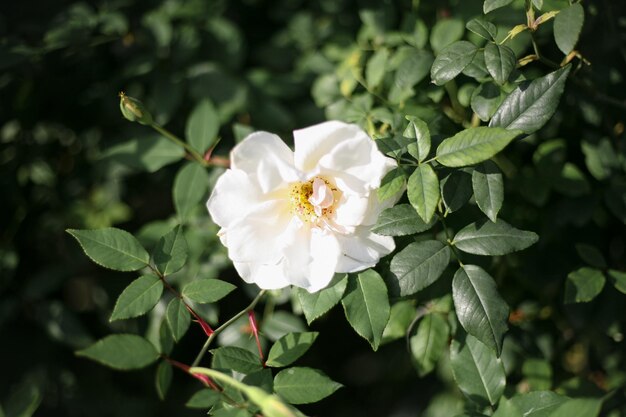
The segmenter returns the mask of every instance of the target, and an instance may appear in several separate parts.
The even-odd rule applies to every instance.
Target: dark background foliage
[[[367,21],[363,10],[375,9],[384,12],[388,27],[398,28],[405,12],[420,2],[401,1],[367,2],[351,1],[254,0],[48,1],[26,0],[0,3],[0,303],[0,402],[7,413],[21,404],[40,404],[36,415],[52,416],[201,415],[202,411],[185,409],[184,403],[198,387],[197,382],[178,372],[165,402],[158,399],[154,386],[154,368],[120,374],[76,356],[72,352],[121,327],[107,323],[112,304],[127,282],[127,276],[104,270],[91,263],[63,230],[67,228],[98,228],[112,225],[135,232],[147,224],[166,219],[173,211],[170,193],[177,166],[145,168],[156,161],[140,159],[151,150],[152,131],[121,118],[116,94],[121,90],[143,99],[160,123],[182,134],[186,118],[196,101],[207,96],[219,105],[222,142],[216,152],[223,154],[249,129],[265,129],[289,138],[291,130],[320,121],[331,111],[319,95],[314,99],[310,91],[317,77],[336,71],[332,53],[352,44]],[[588,394],[613,388],[619,392],[610,399],[619,416],[626,408],[624,400],[624,295],[609,284],[593,303],[563,306],[565,276],[588,262],[574,244],[592,245],[604,255],[606,269],[626,270],[625,141],[626,3],[606,1],[585,1],[586,21],[578,48],[591,63],[570,80],[557,115],[536,137],[514,144],[505,154],[510,168],[503,217],[540,235],[540,242],[523,254],[494,263],[503,271],[494,277],[512,310],[510,337],[515,340],[510,387],[529,382],[520,364],[527,358],[540,358],[550,364],[552,385],[569,394]],[[459,396],[445,370],[418,379],[403,341],[385,345],[375,354],[350,328],[338,307],[311,328],[322,332],[315,346],[303,360],[303,364],[317,367],[347,386],[320,404],[301,408],[307,414],[325,416],[361,415],[366,416],[451,415],[460,410]],[[441,18],[471,19],[482,6],[482,1],[440,1],[419,4],[419,15],[430,27]],[[605,141],[619,162],[592,164],[581,142],[597,146]],[[176,357],[192,359],[203,342],[202,333],[193,331],[175,348]],[[141,149],[128,154],[122,165],[107,153],[112,147],[136,136]],[[584,180],[558,177],[565,162],[576,165]],[[219,314],[232,315],[247,303],[236,299]],[[559,137],[564,141],[542,154],[540,144]],[[237,283],[233,270],[226,269],[219,277]],[[444,117],[441,130],[455,131],[451,120]],[[224,269],[226,261],[212,259],[211,268]],[[140,321],[129,327],[140,332],[150,324]],[[155,243],[148,229],[143,228],[143,241]],[[554,45],[545,47],[547,55],[558,53]],[[431,89],[426,79],[415,89]],[[445,100],[432,104],[435,109],[447,105]]]

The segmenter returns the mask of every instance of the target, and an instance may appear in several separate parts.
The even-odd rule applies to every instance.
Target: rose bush
[[[295,147],[293,153],[278,136],[265,132],[252,133],[231,151],[231,167],[219,179],[207,203],[210,215],[221,228],[219,234],[238,272],[245,281],[266,289],[275,289],[293,285],[315,292],[327,286],[336,272],[355,272],[374,266],[380,258],[395,249],[393,238],[374,234],[370,230],[381,211],[396,201],[390,198],[381,205],[376,193],[385,174],[396,166],[396,162],[381,153],[371,138],[358,126],[337,121],[331,121],[294,131]]]

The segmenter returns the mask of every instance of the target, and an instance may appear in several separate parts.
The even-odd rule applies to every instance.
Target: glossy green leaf
[[[132,139],[113,146],[105,150],[102,157],[105,161],[109,161],[123,165],[133,169],[142,170],[152,173],[167,165],[178,161],[184,157],[185,153],[184,149],[165,138],[158,135],[148,135],[150,136]]]
[[[565,303],[576,303],[592,301],[596,296],[598,296],[604,287],[606,279],[602,271],[594,268],[584,267],[568,274],[565,289]]]
[[[301,333],[290,333],[282,337],[274,343],[270,349],[266,363],[267,366],[276,367],[282,367],[290,365],[300,357],[311,347],[318,335],[318,332],[305,332]]]
[[[447,212],[449,213],[457,211],[466,204],[473,194],[472,183],[472,175],[465,171],[461,170],[454,170],[440,181],[440,185],[441,197]]]
[[[389,58],[389,51],[383,48],[376,51],[368,61],[366,68],[366,82],[369,88],[373,89],[377,87],[383,79],[385,73]]]
[[[407,149],[410,154],[420,162],[427,158],[431,147],[431,141],[430,132],[427,124],[422,120],[416,117],[407,117],[409,124],[404,131],[403,136],[414,141],[408,145]]]
[[[159,301],[163,291],[163,283],[156,275],[145,275],[138,278],[125,288],[118,298],[110,318],[111,321],[136,317],[140,316],[150,311]]]
[[[183,296],[193,301],[201,304],[208,303],[213,303],[218,301],[227,296],[231,292],[236,289],[236,286],[227,282],[215,279],[199,279],[189,283],[183,288],[182,293]]]
[[[385,175],[381,181],[381,185],[377,192],[379,201],[381,202],[394,197],[398,195],[403,189],[405,185],[406,181],[406,175],[404,171],[401,167],[399,167],[392,170]]]
[[[85,349],[76,352],[77,355],[86,357],[101,363],[106,366],[120,370],[140,369],[156,361],[159,355],[157,351],[151,343],[145,339],[139,336],[131,334],[114,334],[106,337],[98,341]]]
[[[350,324],[357,333],[368,341],[374,350],[377,350],[390,313],[390,308],[387,293],[387,289],[383,280],[378,273],[371,269],[369,269],[355,276],[349,276],[348,283],[342,302],[346,317]]]
[[[454,377],[460,390],[473,401],[482,405],[496,405],[504,390],[506,382],[504,368],[501,361],[492,349],[468,333],[462,341],[454,339],[450,347],[450,361]]]
[[[554,35],[555,41],[559,49],[566,55],[570,53],[575,47],[583,27],[584,19],[584,10],[581,4],[575,3],[559,11],[554,20]]]
[[[185,406],[189,408],[200,409],[209,409],[220,401],[221,397],[220,393],[217,392],[212,389],[203,389],[193,394],[193,395],[187,402]]]
[[[431,78],[436,85],[442,85],[453,79],[465,69],[472,61],[478,50],[476,46],[467,41],[458,41],[444,48],[436,57],[431,68]]]
[[[297,292],[298,299],[308,324],[310,324],[315,320],[327,312],[341,301],[346,289],[348,281],[347,275],[343,274],[336,274],[329,286],[315,293],[311,293],[298,287]]]
[[[208,99],[204,99],[196,105],[187,121],[186,128],[186,138],[190,145],[199,152],[203,153],[215,143],[217,138],[217,134],[219,130],[219,116],[212,102]]]
[[[438,146],[436,159],[440,164],[450,167],[459,167],[476,164],[489,159],[506,147],[511,141],[522,133],[517,130],[509,130],[501,128],[485,127],[476,127],[464,130],[451,137],[446,139]]]
[[[408,146],[415,141],[411,138],[406,138],[401,135],[393,135],[395,136],[384,137],[376,139],[375,142],[379,150],[383,153],[387,155],[397,159],[408,151]]]
[[[412,243],[395,255],[392,260],[390,265],[390,269],[397,279],[397,288],[391,287],[397,295],[404,296],[413,294],[425,288],[437,280],[441,275],[449,263],[450,257],[450,250],[448,246],[438,241],[432,240]]]
[[[514,396],[510,401],[523,413],[523,417],[548,417],[552,416],[552,412],[565,402],[568,401],[567,397],[562,396],[551,391],[535,391],[524,394]]]
[[[187,220],[191,212],[204,198],[208,191],[209,178],[206,169],[198,164],[190,162],[181,169],[177,174],[174,181],[173,194],[174,205],[181,222]]]
[[[546,124],[555,112],[560,100],[569,73],[571,69],[571,64],[543,77],[538,78],[529,83],[524,83],[513,91],[502,103],[491,120],[489,126],[496,127],[501,127],[511,130],[520,130],[528,134],[535,132]]]
[[[499,357],[502,348],[503,338],[508,328],[508,320],[509,308],[498,292],[495,282],[491,276],[480,267],[473,265],[464,265],[458,269],[453,278],[452,291],[455,309],[459,321],[465,330],[495,351]]]
[[[487,161],[477,166],[472,173],[472,186],[476,202],[481,211],[494,223],[497,221],[497,216],[502,206],[504,195],[503,176],[496,164],[490,161]]]
[[[462,20],[453,18],[451,19],[443,19],[436,22],[431,31],[430,40],[431,46],[434,52],[437,53],[447,46],[461,39],[464,33],[464,25]]]
[[[525,249],[537,242],[538,236],[533,232],[525,231],[517,229],[502,220],[497,220],[496,222],[486,221],[476,223],[472,223],[460,230],[453,238],[453,245],[464,252],[480,255],[497,256],[506,254]]]
[[[184,265],[187,259],[188,250],[188,246],[183,233],[182,227],[178,225],[176,227],[161,238],[157,244],[153,253],[153,258],[155,265],[160,272],[165,276],[169,275],[180,270]]]
[[[156,375],[155,382],[157,393],[160,399],[164,400],[169,389],[172,381],[173,373],[172,366],[166,361],[162,361],[159,365],[157,369]]]
[[[281,371],[274,377],[274,388],[275,392],[291,404],[304,404],[316,402],[327,397],[343,386],[332,380],[322,372],[316,369],[301,367],[292,367]]]
[[[93,230],[84,230],[68,229],[67,232],[71,234],[79,243],[87,255],[96,263],[104,267],[120,271],[134,271],[147,266],[149,262],[149,255],[134,236],[123,230],[115,228],[104,228]]]
[[[471,20],[466,24],[466,29],[485,39],[489,41],[494,41],[496,37],[497,33],[497,27],[492,23],[488,21],[482,16]]]
[[[495,84],[491,82],[487,82],[482,84],[473,91],[470,103],[471,108],[483,122],[489,121],[503,101],[504,97],[499,87]]]
[[[414,366],[416,367],[418,374],[422,377],[433,371],[439,359],[447,347],[450,328],[444,315],[436,313],[431,313],[422,318],[418,326],[415,334],[409,337],[409,344]]]
[[[179,298],[174,298],[169,303],[166,312],[166,319],[172,335],[175,341],[179,341],[184,336],[188,329],[191,321],[190,314],[182,300]]]
[[[602,400],[593,398],[578,398],[574,399],[569,399],[559,406],[549,417],[597,417],[600,413],[602,405]]]
[[[425,223],[429,223],[433,217],[440,198],[439,181],[437,175],[431,165],[427,164],[421,164],[415,170],[409,178],[407,185],[407,195],[410,203],[417,212],[420,217]]]
[[[609,269],[608,274],[617,290],[625,294],[626,294],[626,272],[619,271],[611,269]]]
[[[371,228],[372,232],[382,235],[389,236],[401,236],[419,233],[430,229],[434,225],[434,220],[426,224],[419,216],[414,208],[408,204],[399,204],[383,211],[380,215],[376,224]]]
[[[248,374],[262,370],[263,366],[260,358],[249,350],[233,346],[226,346],[211,350],[213,355],[212,364],[212,368],[216,369],[233,370],[244,374]]]
[[[500,45],[496,43],[489,42],[485,47],[484,53],[486,66],[490,74],[498,84],[504,84],[508,79],[511,72],[515,67],[517,60],[515,54],[512,49],[505,45]]]
[[[486,14],[492,11],[505,6],[506,6],[514,1],[512,0],[485,0],[483,6],[483,12]]]

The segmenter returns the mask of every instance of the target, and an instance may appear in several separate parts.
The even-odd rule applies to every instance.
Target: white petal
[[[231,168],[242,170],[251,175],[261,188],[262,192],[267,193],[300,179],[300,176],[294,166],[293,153],[285,143],[276,135],[265,132],[255,132],[247,137],[231,151]]]
[[[324,288],[329,284],[333,277],[342,255],[339,242],[335,234],[322,231],[319,229],[313,229],[311,235],[311,262],[309,265],[309,273],[308,286],[302,287],[312,293]]]
[[[363,135],[367,136],[358,126],[338,121],[329,121],[323,123],[311,126],[307,128],[294,131],[294,142],[295,146],[294,157],[295,166],[302,172],[312,172],[316,167],[323,156],[328,154],[337,145],[356,136]]]
[[[283,288],[291,284],[289,283],[285,274],[285,263],[281,262],[276,265],[271,265],[255,263],[233,262],[234,265],[237,271],[244,281],[248,283],[253,283],[257,285],[261,288],[270,290]]]
[[[294,233],[294,228],[290,226],[293,217],[289,212],[289,207],[286,200],[270,200],[256,206],[254,211],[232,223],[224,233],[228,244],[229,256],[234,262],[258,262],[266,264],[276,264],[282,259],[284,246],[293,238],[289,237]]]
[[[333,220],[338,224],[342,226],[357,226],[362,224],[369,211],[370,198],[366,196],[362,196],[346,194],[344,193],[340,199],[336,204],[335,215]]]
[[[226,228],[233,222],[246,216],[255,206],[261,202],[262,196],[260,188],[251,182],[247,175],[244,171],[233,169],[229,169],[219,177],[207,203],[207,208],[214,222],[221,227]]]
[[[345,236],[339,235],[337,237],[342,250],[343,255],[337,267],[336,272],[356,272],[373,266],[384,256],[392,252],[395,248],[395,244],[392,237],[378,235],[371,232],[368,227],[357,227],[354,234]]]

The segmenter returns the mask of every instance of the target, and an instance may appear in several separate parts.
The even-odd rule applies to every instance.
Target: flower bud
[[[132,97],[127,96],[124,92],[119,92],[120,102],[120,109],[124,117],[128,120],[132,122],[138,122],[145,125],[151,125],[153,120],[152,116],[148,110],[145,107],[142,102]]]

